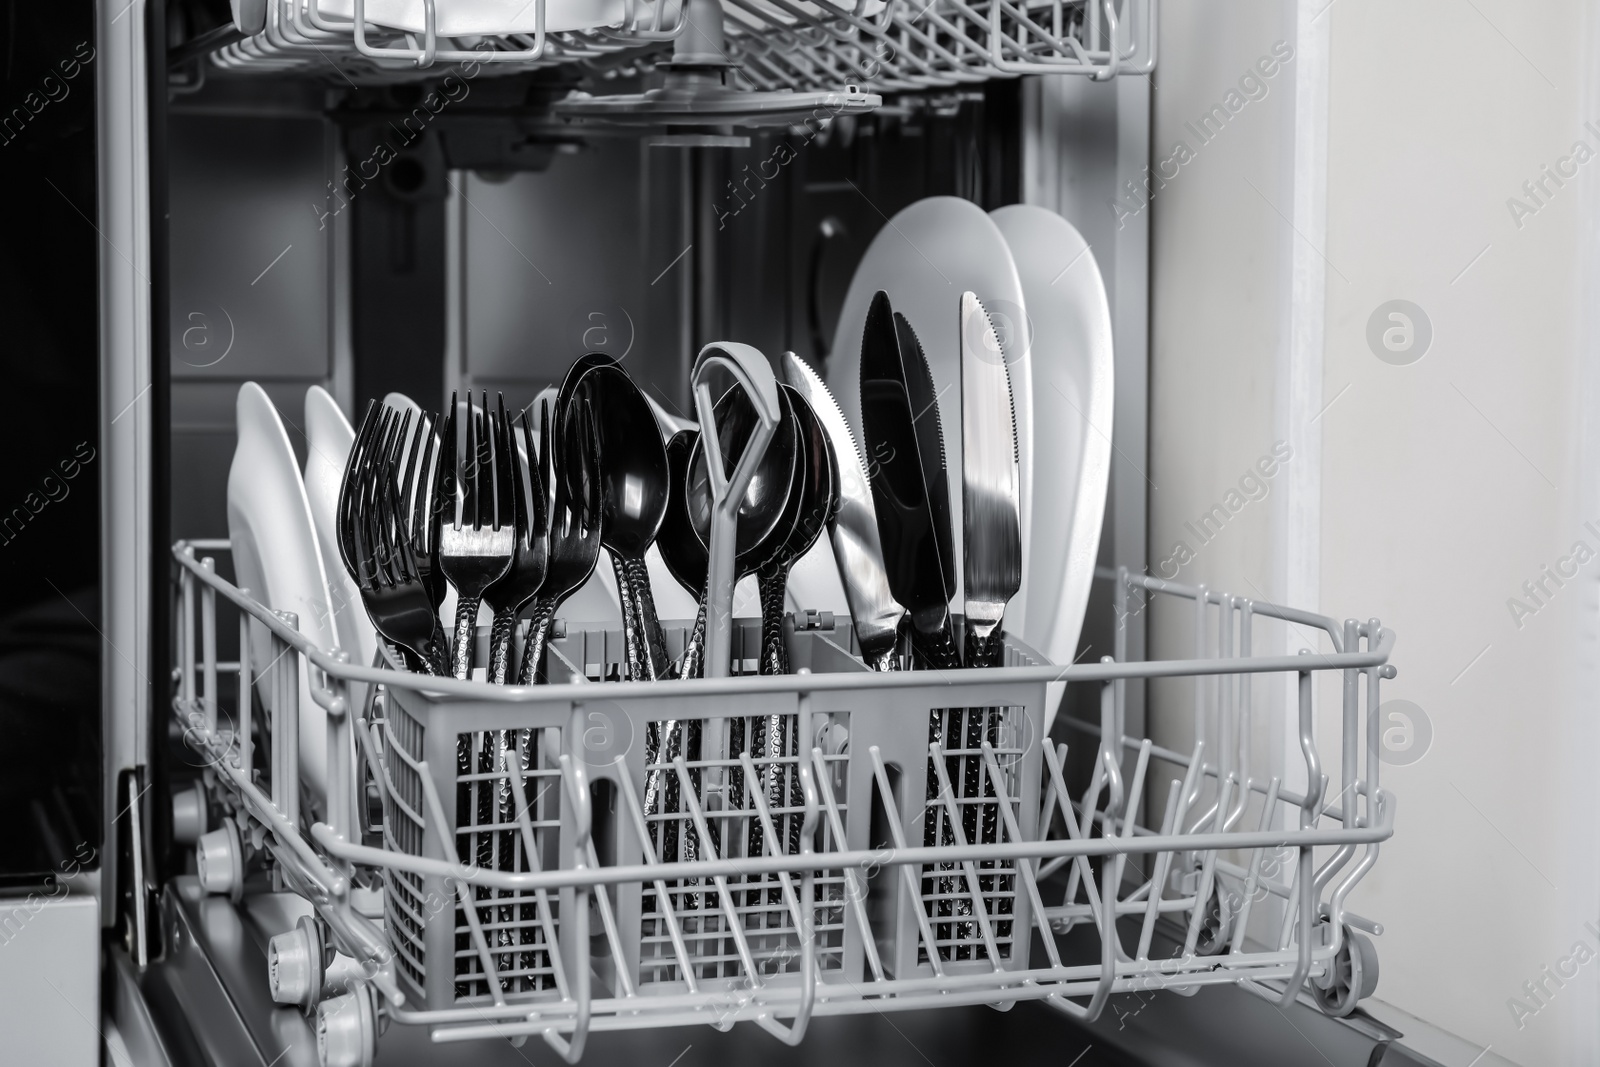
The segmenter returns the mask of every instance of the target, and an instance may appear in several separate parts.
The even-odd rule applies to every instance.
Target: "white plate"
[[[1038,206],[1018,205],[998,209],[991,216],[1009,244],[1021,280],[1032,328],[1030,366],[1036,411],[1033,448],[1051,461],[1034,466],[1032,524],[1034,552],[1024,579],[1029,593],[1019,632],[1023,640],[1055,662],[1065,664],[1074,660],[1099,548],[1110,468],[1114,377],[1113,340],[1108,298],[1095,257],[1081,234],[1060,215]]]
[[[355,434],[335,400],[320,386],[311,386],[306,393],[304,412],[308,450],[304,474],[304,483],[327,580],[340,647],[349,653],[353,663],[364,666],[373,663],[377,638],[355,582],[343,564],[338,548],[336,515],[344,471]]]
[[[534,34],[537,30],[537,8],[534,0],[436,0],[436,32],[443,37],[515,34]],[[546,32],[559,32],[620,24],[626,16],[626,0],[546,0]],[[423,0],[366,0],[363,7],[365,20],[385,27],[421,34],[425,32],[425,14]],[[346,19],[354,19],[354,0],[319,0],[318,12]]]
[[[264,390],[252,381],[241,386],[236,403],[237,444],[229,474],[227,496],[228,527],[238,584],[271,609],[296,613],[300,632],[322,649],[332,649],[337,643],[326,574],[302,477],[282,421]],[[324,711],[310,698],[308,672],[299,672],[299,746],[302,775],[318,795],[325,791],[326,731]],[[252,622],[249,652],[253,669],[261,671],[272,661],[270,635],[264,626]],[[266,678],[256,680],[263,705],[272,709],[271,686]]]
[[[879,232],[857,268],[842,309],[828,363],[827,383],[861,443],[859,371],[862,333],[870,300],[877,290],[886,290],[894,310],[904,315],[916,333],[929,364],[936,389],[947,464],[957,589],[951,607],[962,604],[962,530],[959,303],[963,291],[974,291],[989,312],[1006,355],[1012,380],[1020,461],[1022,554],[1025,575],[1030,561],[1033,404],[1026,346],[1014,344],[1017,333],[1009,324],[1026,321],[1024,293],[1005,238],[991,218],[972,202],[952,197],[930,197],[903,209]],[[1007,619],[1024,617],[1026,585],[1007,609]]]

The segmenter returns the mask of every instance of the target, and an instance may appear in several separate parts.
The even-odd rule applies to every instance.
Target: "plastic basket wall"
[[[875,963],[892,977],[931,974],[923,930],[931,931],[944,973],[1026,967],[1030,912],[1008,861],[929,865],[909,879],[900,869],[820,870],[812,880],[809,909],[798,908],[786,875],[754,873],[717,880],[672,877],[675,863],[801,852],[805,806],[799,774],[801,761],[817,769],[825,805],[808,844],[815,853],[893,847],[888,811],[897,811],[901,839],[908,845],[999,842],[1004,822],[982,743],[993,748],[1015,819],[1025,837],[1036,833],[1037,810],[1015,798],[1039,796],[1043,683],[956,685],[930,671],[927,685],[910,688],[675,696],[670,681],[628,699],[601,683],[584,702],[480,703],[399,690],[389,692],[384,731],[388,849],[505,871],[552,870],[573,854],[576,828],[557,759],[564,753],[583,766],[592,807],[592,861],[599,866],[654,864],[660,877],[603,887],[610,917],[590,903],[594,975],[615,993],[623,983],[644,994],[739,988],[798,979],[807,934],[823,980],[860,981]],[[400,976],[432,1009],[494,1000],[473,927],[480,929],[505,1000],[559,998],[579,953],[563,920],[576,905],[574,891],[513,891],[474,886],[471,916],[444,879],[388,871],[388,925]],[[576,628],[550,643],[549,673],[614,678],[623,651],[620,631]],[[789,631],[792,666],[821,674],[867,670],[848,650],[849,622],[839,618],[830,630]],[[455,856],[426,817],[420,779],[423,759],[442,803]],[[760,626],[740,619],[733,642],[736,665],[754,666]],[[940,800],[939,769],[930,762],[929,741],[937,741],[955,809]],[[688,624],[667,623],[668,652],[680,652]],[[875,746],[893,795],[889,805],[878,794]],[[1028,649],[1009,646],[1008,667],[1039,662]]]

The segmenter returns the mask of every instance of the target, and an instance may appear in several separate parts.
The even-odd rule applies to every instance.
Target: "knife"
[[[885,566],[871,485],[853,434],[832,393],[813,369],[791,351],[783,359],[783,372],[787,383],[807,401],[823,428],[834,455],[838,472],[838,507],[829,524],[831,542],[863,659],[876,671],[897,670],[899,665],[895,655],[900,625],[906,610],[891,592]]]
[[[866,318],[861,353],[861,395],[863,436],[870,464],[868,470],[889,586],[894,598],[904,605],[912,621],[913,645],[922,666],[934,669],[958,669],[961,660],[953,636],[948,603],[955,583],[948,486],[938,408],[931,372],[910,324],[892,309],[886,292],[875,293]]]
[[[1007,365],[988,314],[974,292],[964,292],[960,300],[962,452],[964,536],[965,620],[964,661],[969,668],[1003,666],[1004,645],[1001,624],[1007,602],[1019,591],[1021,581],[1020,480],[1013,399]]]

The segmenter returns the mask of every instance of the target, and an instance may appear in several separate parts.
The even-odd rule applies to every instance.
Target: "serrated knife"
[[[962,452],[962,478],[964,533],[965,622],[964,661],[968,667],[1003,666],[1003,616],[1007,602],[1018,593],[1021,582],[1020,479],[1013,399],[1007,362],[988,314],[974,292],[964,292],[960,301]]]
[[[831,445],[838,470],[838,507],[829,524],[830,539],[863,658],[873,670],[898,670],[896,651],[899,627],[907,611],[892,593],[885,567],[874,500],[865,465],[851,429],[830,390],[811,367],[791,351],[783,359],[783,378],[806,400],[820,422]]]
[[[863,437],[889,589],[910,615],[914,647],[921,666],[936,669],[958,669],[961,660],[953,636],[949,605],[955,582],[948,487],[938,406],[932,375],[910,323],[892,310],[887,294],[880,290],[873,298],[866,318],[861,351],[861,394]]]

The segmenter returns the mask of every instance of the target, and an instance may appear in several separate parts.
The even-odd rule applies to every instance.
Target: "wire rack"
[[[375,1039],[378,1019],[432,1027],[435,1041],[539,1036],[574,1063],[591,1031],[750,1021],[795,1044],[815,1016],[1039,999],[1074,1017],[1094,1019],[1114,993],[1232,983],[1284,1004],[1306,989],[1332,1014],[1349,1012],[1372,983],[1352,980],[1350,960],[1379,927],[1344,906],[1393,830],[1394,801],[1379,785],[1377,709],[1394,636],[1375,621],[1347,621],[1116,571],[1118,619],[1159,598],[1191,602],[1197,636],[1193,660],[1127,663],[1120,626],[1115,659],[1057,668],[1012,641],[1003,669],[872,673],[854,656],[846,620],[791,618],[795,675],[604,684],[621,654],[620,635],[599,628],[564,631],[549,646],[551,685],[519,689],[428,677],[353,665],[215,574],[220,541],[175,544],[179,626],[174,712],[204,761],[233,849],[262,852],[277,886],[306,896],[349,978],[300,1001],[316,1013],[326,1064],[371,1062],[338,1049]],[[1139,678],[1193,687],[1195,747],[1182,754],[1125,733],[1126,685]],[[1270,678],[1294,680],[1285,714],[1298,728],[1300,789],[1252,772],[1250,753]],[[315,813],[301,809],[295,700],[301,670],[326,717],[329,788]],[[1044,704],[1054,682],[1099,686],[1099,724],[1070,723],[1090,740],[1081,755],[1042,734]],[[273,657],[260,673],[215,659],[218,598],[270,633]],[[1319,754],[1313,701],[1318,675],[1338,678],[1336,795]],[[1253,626],[1265,619],[1320,634],[1327,652],[1253,656]],[[234,722],[218,716],[220,677],[233,671],[242,697]],[[274,694],[267,721],[251,725],[253,684]],[[735,626],[735,662],[758,641],[754,620]],[[358,904],[360,887],[382,886],[382,914]],[[363,801],[369,781],[383,798],[379,817]]]
[[[1025,74],[1079,74],[1102,80],[1121,74],[1148,74],[1156,62],[1156,0],[855,0],[854,4],[817,0],[721,0],[727,42],[717,45],[722,63],[736,70],[735,81],[758,90],[829,91],[854,86],[882,92],[953,86]],[[210,54],[210,62],[225,70],[272,73],[299,72],[333,79],[372,82],[500,73],[566,64],[588,64],[601,73],[638,70],[640,60],[665,48],[695,22],[688,0],[538,0],[525,4],[479,4],[505,13],[466,21],[467,4],[443,0],[267,0],[260,22]]]

